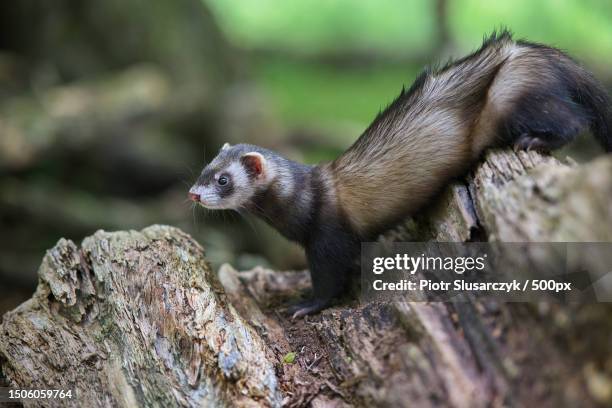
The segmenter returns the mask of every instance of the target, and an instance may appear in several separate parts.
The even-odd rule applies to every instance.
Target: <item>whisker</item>
[[[197,222],[196,209],[197,206],[194,202],[192,206],[192,210],[193,222],[195,231],[199,233],[199,226]]]
[[[241,216],[242,219],[246,221],[249,226],[253,231],[258,239],[261,238],[259,230],[256,228],[253,222],[250,218],[249,214],[245,213],[243,213],[241,208],[240,208],[235,211]]]

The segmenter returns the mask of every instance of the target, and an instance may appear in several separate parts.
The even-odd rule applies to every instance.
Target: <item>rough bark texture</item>
[[[44,258],[39,271],[40,284],[32,299],[3,316],[0,332],[0,376],[16,387],[75,388],[79,399],[91,406],[338,406],[442,406],[465,407],[506,406],[594,406],[612,404],[612,308],[603,303],[579,307],[547,304],[500,304],[493,302],[359,304],[358,300],[347,301],[314,316],[292,322],[281,306],[308,288],[308,273],[276,272],[259,268],[241,273],[226,264],[215,275],[207,265],[203,249],[187,235],[172,227],[152,226],[140,232],[97,233],[83,241],[81,247],[62,239]],[[582,166],[570,166],[534,153],[503,152],[494,152],[463,182],[454,184],[439,196],[434,207],[385,235],[384,240],[612,241],[612,157],[606,156]]]
[[[63,387],[76,389],[81,403],[87,401],[94,406],[132,406],[143,404],[155,406],[198,405],[229,401],[245,406],[257,403],[279,404],[280,396],[273,365],[266,356],[267,347],[257,334],[231,306],[205,260],[203,249],[187,235],[171,227],[154,226],[139,232],[98,233],[84,240],[80,250],[70,241],[62,240],[47,253],[39,270],[40,284],[33,298],[3,317],[2,334],[3,373],[16,384],[50,388]]]

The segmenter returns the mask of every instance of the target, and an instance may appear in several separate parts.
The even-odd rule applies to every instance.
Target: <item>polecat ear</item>
[[[241,162],[245,167],[248,173],[256,177],[262,176],[265,172],[266,160],[263,155],[257,152],[250,152],[244,154],[241,158]]]
[[[222,147],[221,150],[225,150],[231,147],[231,145],[230,144],[226,142]]]

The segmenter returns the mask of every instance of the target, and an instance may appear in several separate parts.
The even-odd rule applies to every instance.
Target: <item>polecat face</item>
[[[215,158],[204,168],[199,178],[189,191],[189,198],[208,209],[232,209],[237,210],[243,208],[249,203],[256,192],[267,184],[268,176],[266,169],[266,160],[260,152],[250,150],[254,146],[240,145],[231,146],[226,143]]]

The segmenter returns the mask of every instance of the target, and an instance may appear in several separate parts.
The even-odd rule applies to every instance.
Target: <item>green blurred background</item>
[[[151,223],[171,223],[191,233],[205,246],[212,265],[230,262],[242,269],[261,264],[284,269],[304,267],[302,252],[256,220],[244,220],[232,213],[210,213],[194,208],[185,198],[187,190],[206,160],[212,158],[222,143],[250,142],[279,150],[294,159],[313,163],[334,157],[356,139],[369,122],[428,63],[462,55],[478,47],[484,35],[501,26],[511,29],[516,36],[557,46],[583,62],[610,90],[612,86],[612,1],[604,0],[487,1],[483,0],[296,0],[283,2],[270,0],[109,0],[104,2],[73,0],[24,0],[0,5],[0,314],[30,296],[36,283],[36,270],[44,254],[61,236],[78,241],[98,229],[139,229]],[[585,161],[598,151],[584,138],[564,153]]]

